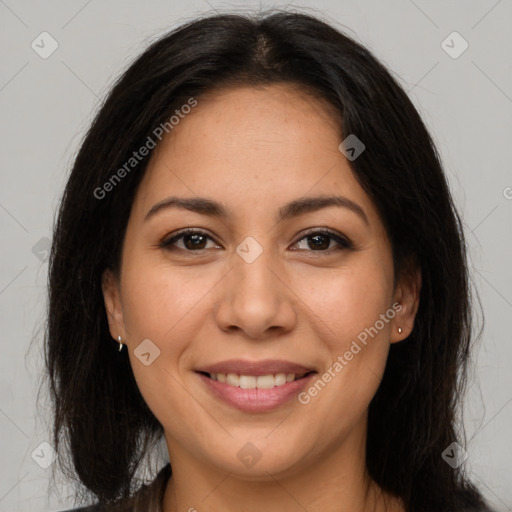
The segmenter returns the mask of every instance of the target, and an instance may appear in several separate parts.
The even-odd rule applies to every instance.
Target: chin
[[[294,442],[290,437],[285,445],[280,439],[265,438],[271,430],[266,429],[264,436],[258,439],[247,434],[239,437],[229,438],[228,444],[218,443],[216,453],[209,452],[204,455],[221,471],[231,473],[241,479],[256,480],[268,480],[269,474],[276,477],[278,475],[284,476],[293,472],[306,456],[308,451],[303,443]],[[297,446],[302,446],[301,452],[297,452]],[[211,448],[213,443],[208,446]]]

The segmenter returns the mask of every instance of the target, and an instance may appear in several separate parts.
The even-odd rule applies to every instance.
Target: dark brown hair
[[[391,241],[396,276],[418,267],[423,275],[420,301],[413,331],[406,341],[392,345],[383,379],[370,405],[367,445],[367,468],[374,480],[383,488],[402,498],[409,512],[487,510],[479,493],[467,480],[462,471],[447,464],[440,455],[452,442],[459,441],[457,422],[458,404],[464,389],[466,367],[473,339],[469,281],[462,225],[451,196],[437,150],[418,112],[391,73],[367,49],[328,23],[310,15],[278,11],[259,16],[233,15],[204,16],[180,27],[150,45],[115,83],[82,143],[66,185],[54,231],[49,270],[49,304],[46,343],[46,360],[54,411],[54,442],[69,459],[68,467],[103,504],[133,495],[133,477],[143,456],[162,432],[162,427],[146,405],[136,385],[126,352],[119,354],[110,337],[101,288],[101,276],[105,269],[119,270],[120,256],[129,213],[150,154],[103,198],[94,195],[171,114],[190,99],[216,88],[235,85],[296,84],[327,101],[337,113],[343,135],[354,134],[367,146],[363,154],[350,164],[358,181],[376,205]]]

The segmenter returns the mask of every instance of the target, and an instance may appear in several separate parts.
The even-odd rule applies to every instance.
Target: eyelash
[[[327,228],[310,231],[306,233],[293,244],[295,245],[303,240],[316,235],[326,235],[337,243],[337,247],[332,248],[325,250],[318,250],[298,249],[301,250],[305,250],[309,252],[317,252],[326,254],[330,254],[334,251],[351,249],[355,249],[352,243],[349,239],[342,236],[336,232]],[[200,253],[208,249],[191,250],[179,248],[173,244],[187,235],[194,234],[202,235],[216,243],[215,240],[203,231],[187,228],[168,239],[165,239],[158,245],[162,248],[169,251],[173,251],[178,250],[191,253],[194,252]]]

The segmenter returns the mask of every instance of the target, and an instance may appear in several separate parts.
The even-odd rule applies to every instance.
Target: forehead
[[[307,195],[341,194],[361,204],[371,220],[378,221],[376,212],[370,199],[358,183],[348,162],[338,148],[342,138],[340,121],[324,100],[291,85],[280,84],[262,87],[243,87],[219,90],[200,97],[191,112],[181,116],[180,120],[156,148],[137,193],[134,209],[143,216],[152,205],[171,195],[211,197],[227,205],[242,216],[252,215],[256,211],[275,212],[282,204]]]

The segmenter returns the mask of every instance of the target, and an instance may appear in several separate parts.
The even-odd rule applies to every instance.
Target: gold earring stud
[[[118,337],[119,345],[119,349],[117,350],[121,351],[123,347],[123,343],[122,342],[121,343],[122,339],[120,335]]]

